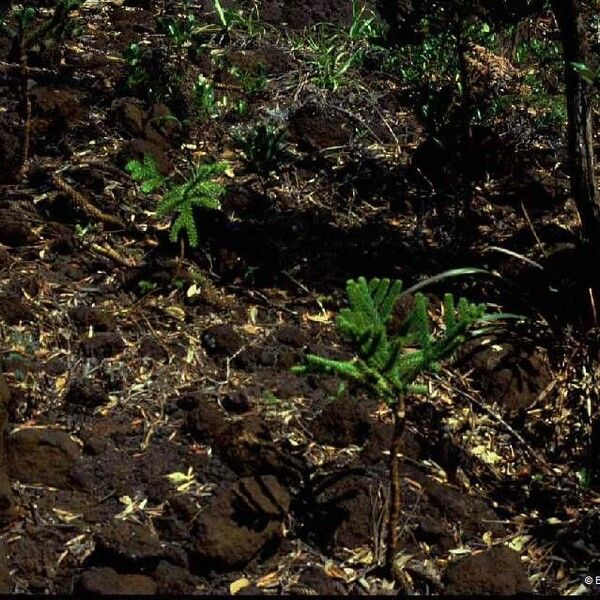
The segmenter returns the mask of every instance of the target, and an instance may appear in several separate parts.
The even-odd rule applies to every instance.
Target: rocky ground
[[[475,158],[496,176],[473,191],[471,229],[462,232],[445,178],[457,165],[426,142],[422,126],[397,79],[369,66],[354,74],[354,84],[328,93],[315,86],[291,37],[313,22],[329,19],[345,27],[352,13],[349,1],[262,2],[260,16],[267,29],[257,37],[235,32],[203,54],[174,47],[158,26],[159,13],[185,15],[184,6],[168,3],[90,0],[74,15],[79,27],[56,56],[39,47],[30,57],[33,142],[28,178],[0,186],[0,418],[4,436],[0,477],[1,544],[0,587],[1,592],[180,594],[231,593],[397,594],[399,590],[421,593],[568,593],[582,590],[583,575],[599,572],[596,543],[600,496],[580,475],[597,454],[592,411],[597,399],[598,346],[575,228],[576,220],[563,172],[553,166],[563,156],[559,138],[519,149],[520,139],[482,128]],[[398,581],[387,581],[381,568],[391,419],[387,409],[360,389],[343,389],[335,378],[294,376],[289,370],[308,352],[343,357],[350,351],[335,332],[334,317],[343,300],[344,281],[358,275],[399,277],[409,284],[452,267],[483,266],[496,275],[430,287],[432,297],[448,289],[528,317],[481,345],[466,347],[453,366],[431,379],[431,395],[411,400],[403,445],[403,514]],[[187,160],[228,159],[233,165],[222,213],[202,215],[201,246],[178,261],[179,246],[168,243],[167,223],[154,219],[155,198],[142,195],[123,169],[127,160],[151,153],[165,173],[182,170]],[[294,159],[267,187],[245,172],[227,135],[241,120],[250,122],[273,111],[287,126]],[[153,82],[176,75],[179,91],[153,101],[131,93],[124,53],[132,42],[146,42],[155,54]],[[188,86],[201,73],[231,99],[246,97],[249,113],[196,123],[190,116]],[[4,165],[15,163],[19,150],[18,88],[9,68],[0,72],[0,156]],[[247,95],[231,77],[230,65],[248,68],[260,63],[268,69],[265,89]],[[206,1],[186,10],[214,23]],[[77,194],[122,224],[96,218]],[[8,43],[0,47],[5,66],[10,63]]]

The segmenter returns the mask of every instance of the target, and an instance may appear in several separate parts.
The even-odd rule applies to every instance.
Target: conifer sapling
[[[147,154],[143,161],[135,160],[130,161],[125,167],[144,193],[151,193],[163,188],[164,194],[157,208],[157,217],[174,216],[170,231],[170,240],[176,242],[182,229],[186,233],[190,247],[197,247],[199,241],[197,227],[194,216],[194,207],[213,209],[220,209],[220,199],[225,192],[225,187],[214,180],[227,171],[229,167],[227,162],[204,163],[197,166],[193,171],[191,175],[184,183],[174,184],[170,179],[163,176],[158,170],[155,160]]]
[[[362,277],[347,282],[348,307],[341,310],[336,323],[339,332],[350,341],[355,349],[353,360],[337,360],[310,354],[305,356],[304,364],[292,368],[295,373],[304,374],[313,372],[336,375],[366,386],[370,391],[383,399],[391,407],[394,420],[394,433],[391,446],[390,465],[390,506],[387,525],[386,565],[391,571],[397,550],[401,497],[398,456],[405,417],[405,397],[427,391],[418,381],[420,375],[438,370],[441,360],[448,358],[466,339],[475,324],[496,319],[501,315],[487,315],[483,305],[472,304],[462,297],[457,305],[452,294],[446,294],[443,303],[444,330],[434,334],[428,312],[428,300],[422,293],[415,294],[413,308],[397,334],[389,335],[388,326],[395,305],[402,291],[402,282],[375,278],[369,281]]]

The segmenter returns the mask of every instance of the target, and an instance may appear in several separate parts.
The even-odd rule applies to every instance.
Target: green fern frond
[[[166,179],[159,171],[156,162],[153,157],[149,155],[145,155],[143,161],[135,160],[131,160],[126,164],[125,169],[131,176],[133,180],[137,182],[144,193],[151,193],[163,186]]]
[[[341,310],[337,320],[337,324],[340,332],[351,340],[356,341],[364,337],[366,333],[374,334],[378,331],[384,330],[402,287],[402,282],[398,281],[391,282],[388,278],[382,280],[374,278],[368,282],[363,276],[355,280],[348,280],[346,289],[349,303],[349,307]]]
[[[197,226],[195,222],[193,208],[198,207],[210,209],[220,209],[220,199],[225,192],[225,187],[212,179],[224,173],[229,167],[228,163],[222,162],[200,164],[187,182],[173,187],[167,192],[157,207],[157,217],[176,216],[170,231],[170,239],[175,242],[181,232],[185,231],[190,247],[196,247],[199,242]]]
[[[439,371],[441,361],[451,356],[466,339],[471,329],[486,318],[484,306],[470,303],[462,297],[456,306],[452,294],[446,294],[443,301],[444,319],[444,330],[437,334],[433,334],[428,311],[428,300],[422,293],[416,293],[413,307],[399,335],[389,336],[387,325],[402,288],[401,282],[375,278],[368,281],[363,277],[347,282],[348,306],[340,311],[336,322],[339,332],[352,342],[357,355],[350,361],[339,361],[313,355],[306,356],[304,365],[294,368],[295,373],[315,372],[333,374],[365,384],[392,405],[401,397],[424,389],[415,382],[423,373]]]
[[[443,308],[444,310],[444,322],[446,330],[451,330],[455,327],[456,323],[456,312],[454,298],[452,294],[446,293],[444,296]]]
[[[348,379],[361,380],[365,374],[359,367],[357,362],[351,361],[341,361],[330,359],[324,357],[308,354],[305,358],[305,364],[292,367],[292,372],[299,374],[306,374],[310,372],[318,372],[326,374],[336,374]]]
[[[199,241],[196,224],[194,218],[192,205],[188,203],[184,203],[178,208],[179,213],[172,226],[170,232],[170,239],[172,242],[176,242],[181,231],[185,231],[187,235],[189,243],[191,247],[197,247]]]
[[[225,162],[204,163],[197,166],[188,180],[180,184],[175,185],[159,173],[155,160],[150,156],[146,155],[142,161],[134,160],[128,162],[125,168],[144,193],[150,193],[164,187],[165,192],[157,207],[156,213],[158,218],[169,217],[174,218],[170,231],[170,240],[176,242],[181,232],[185,232],[191,247],[196,247],[199,242],[198,230],[194,217],[194,206],[209,209],[220,209],[220,199],[226,191],[224,186],[214,180],[228,170],[229,164]]]

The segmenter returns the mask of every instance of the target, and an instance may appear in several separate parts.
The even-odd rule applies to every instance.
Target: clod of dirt
[[[111,332],[99,332],[91,337],[86,337],[81,342],[81,348],[84,355],[88,357],[107,358],[115,355],[123,351],[125,347],[123,340],[118,334]]]
[[[290,506],[290,494],[272,475],[263,477],[244,478],[221,489],[207,509],[201,513],[192,533],[194,540],[192,551],[197,559],[197,567],[202,570],[211,569],[222,571],[230,571],[236,568],[242,568],[260,554],[264,556],[271,554],[276,550],[282,534],[282,525]]]
[[[157,585],[151,578],[144,575],[136,574],[123,574],[118,576],[118,593],[121,595],[152,595],[156,593],[157,589]]]
[[[302,362],[302,354],[297,350],[284,346],[274,345],[258,346],[252,345],[244,348],[235,358],[233,362],[235,367],[250,372],[255,370],[259,367],[265,367],[270,368],[277,367],[284,370],[278,383],[277,388],[272,390],[280,397],[285,398],[295,394],[298,390],[299,384],[297,378],[292,376],[288,372],[286,377],[286,372],[294,365]]]
[[[333,476],[321,485],[323,489],[317,496],[308,533],[310,537],[315,537],[315,541],[324,551],[334,552],[336,548],[356,548],[373,543],[372,500],[372,494],[376,494],[380,482],[369,477],[358,475],[350,475],[339,474]]]
[[[55,89],[43,86],[36,86],[31,93],[32,108],[37,116],[50,117],[53,119],[71,120],[77,116],[80,110],[82,95],[80,91],[70,89]]]
[[[297,482],[301,477],[303,466],[298,459],[281,450],[273,440],[268,426],[256,415],[248,415],[232,423],[228,422],[220,410],[213,404],[204,401],[199,408],[195,408],[187,417],[186,429],[198,442],[210,444],[218,454],[220,459],[239,476],[264,475],[273,475],[285,482],[293,481]]]
[[[0,433],[3,437],[7,421],[11,399],[11,392],[10,387],[7,382],[5,377],[0,373]]]
[[[326,596],[343,595],[345,591],[341,583],[326,574],[323,568],[315,566],[310,566],[303,570],[299,578],[298,583],[294,592],[306,595],[313,595],[313,594]]]
[[[414,533],[416,540],[424,542],[431,546],[438,545],[442,550],[446,551],[452,548],[453,544],[452,534],[447,524],[443,520],[436,519],[429,515],[425,515],[420,521]]]
[[[500,521],[499,516],[481,499],[464,493],[447,485],[442,484],[424,475],[418,470],[410,468],[409,473],[410,478],[418,482],[426,493],[426,500],[451,522],[459,522],[465,540],[478,538],[488,530],[495,536],[499,537],[505,534],[506,530]]]
[[[12,263],[12,259],[11,255],[5,248],[1,247],[0,248],[0,269],[3,269],[7,267]]]
[[[301,479],[304,466],[300,459],[290,455],[288,451],[284,451],[273,440],[269,427],[257,417],[249,415],[218,431],[218,435],[213,445],[217,450],[222,461],[240,476],[261,475],[273,475],[285,483],[292,482],[298,483]]]
[[[116,99],[112,106],[112,116],[115,121],[136,138],[140,138],[164,148],[169,147],[171,139],[175,137],[181,128],[179,122],[165,104],[156,104],[146,111],[136,99],[128,98]]]
[[[493,548],[482,553],[464,558],[449,566],[444,577],[446,583],[445,594],[450,595],[498,595],[507,596],[532,592],[527,576],[527,572],[517,553],[505,546]]]
[[[130,422],[125,418],[102,418],[82,429],[80,434],[80,438],[84,444],[85,451],[94,454],[99,454],[106,450],[112,443],[118,446],[130,430],[131,426]]]
[[[161,595],[175,595],[192,594],[195,590],[199,582],[189,571],[181,567],[176,566],[166,561],[161,561],[155,571],[153,577],[157,586],[157,593]]]
[[[281,4],[281,9],[280,18],[273,22],[278,23],[285,22],[290,28],[299,29],[321,22],[333,23],[339,25],[346,26],[352,21],[352,4],[348,4],[345,0],[285,0],[281,3],[270,2],[273,11],[274,5]],[[277,12],[272,12],[273,15],[277,15]],[[261,17],[263,13],[261,8]]]
[[[207,329],[202,335],[202,344],[207,353],[211,356],[216,357],[228,357],[232,356],[241,348],[243,341],[231,324],[219,324]]]
[[[145,114],[143,107],[142,102],[134,98],[117,98],[113,103],[111,107],[111,118],[129,133],[136,137],[143,137]]]
[[[43,371],[48,375],[52,377],[56,377],[64,373],[68,370],[69,366],[66,356],[62,355],[58,355],[52,357],[43,364]]]
[[[76,247],[76,243],[75,236],[71,235],[67,235],[69,236],[58,237],[52,240],[49,244],[49,250],[58,254],[62,254],[64,255],[73,253]]]
[[[65,431],[47,428],[36,427],[17,430],[7,439],[7,448],[10,476],[24,483],[38,483],[60,488],[68,488],[74,484],[71,471],[79,460],[81,455],[80,447]]]
[[[178,405],[185,410],[190,410],[190,413],[187,415],[185,429],[198,441],[202,443],[210,442],[219,438],[222,432],[226,427],[226,422],[222,413],[215,404],[208,402],[203,402],[199,399],[191,395],[186,395],[178,400]]]
[[[245,218],[262,216],[270,206],[269,198],[255,190],[248,187],[237,185],[232,185],[227,190],[226,194],[223,198],[221,204],[224,213],[229,214],[233,213],[241,217],[243,215]]]
[[[6,446],[5,437],[12,395],[8,384],[2,374],[0,374],[0,521],[5,521],[10,519],[13,515],[14,499],[9,477],[6,471]],[[1,592],[2,571],[0,566],[0,594]]]
[[[0,548],[0,594],[7,594],[13,592],[13,585],[12,580],[9,569],[7,565],[7,552],[6,548],[3,544]]]
[[[113,316],[104,310],[95,307],[85,306],[79,306],[72,311],[71,316],[74,321],[82,328],[88,329],[91,326],[95,331],[104,332],[114,330],[115,324]]]
[[[34,237],[30,226],[22,216],[13,211],[4,209],[0,211],[0,243],[10,247],[17,247],[27,245],[33,243]]]
[[[120,570],[145,571],[150,571],[156,568],[162,559],[168,558],[169,550],[151,531],[142,525],[131,522],[118,522],[105,524],[96,535],[96,544],[94,552],[87,558],[87,564],[91,566],[97,566],[101,565],[114,567]]]
[[[139,350],[139,354],[157,361],[165,362],[169,360],[169,355],[166,349],[151,335],[146,335],[140,341]]]
[[[327,485],[317,498],[316,508],[312,526],[312,534],[316,539],[316,543],[325,551],[334,552],[336,548],[355,548],[372,543],[374,530],[372,506],[372,500],[376,495],[381,482],[369,477],[357,475],[342,476],[334,479],[331,485]]]
[[[9,325],[16,325],[23,321],[32,321],[34,317],[32,310],[16,295],[12,294],[2,294],[0,297],[0,319]]]
[[[305,151],[316,151],[331,147],[347,145],[352,137],[352,129],[350,120],[339,113],[332,110],[328,111],[315,104],[309,104],[300,108],[290,116],[290,132],[292,137],[298,144],[299,149]]]
[[[222,405],[224,409],[231,413],[238,414],[242,414],[248,412],[252,409],[252,403],[247,394],[241,390],[236,390],[225,395],[222,400]]]
[[[78,406],[89,408],[97,407],[104,403],[106,399],[106,392],[102,383],[93,379],[75,379],[70,384],[65,397],[65,402],[67,405]]]
[[[351,445],[357,445],[362,446],[368,438],[371,427],[371,422],[368,411],[364,404],[352,396],[336,400],[332,400],[315,420],[312,430],[315,440],[320,443],[337,447],[345,447]]]
[[[157,589],[156,583],[148,576],[137,574],[119,574],[114,569],[105,567],[88,569],[82,573],[75,585],[75,592],[82,594],[117,595],[152,595],[156,593]]]
[[[389,422],[372,421],[368,436],[365,444],[361,453],[361,458],[368,463],[376,464],[381,462],[389,451],[393,432],[393,425]],[[401,453],[405,456],[414,460],[418,460],[422,456],[423,452],[421,445],[414,434],[407,429],[402,433],[401,440]]]
[[[116,158],[117,165],[123,169],[130,160],[138,160],[142,161],[146,155],[153,158],[160,173],[167,175],[173,171],[174,165],[165,153],[164,147],[145,139],[140,138],[136,138],[127,142],[123,147]]]
[[[474,377],[482,386],[491,400],[499,402],[511,411],[526,410],[551,381],[552,375],[547,356],[540,350],[525,351],[511,344],[485,346],[472,357],[471,362],[475,369]]]
[[[65,89],[55,89],[42,86],[33,88],[31,94],[33,117],[32,123],[33,141],[35,142],[43,136],[50,136],[59,140],[64,135],[68,125],[72,125],[82,114],[82,103],[84,96],[80,91]]]
[[[267,46],[269,47],[260,48],[253,50],[244,50],[228,53],[227,60],[228,65],[233,65],[247,72],[255,73],[263,66],[270,75],[275,75],[283,73],[290,68],[290,59],[288,55],[275,46]]]
[[[0,471],[0,522],[4,523],[10,521],[15,515],[15,501],[9,477],[5,470],[5,466],[3,465]],[[0,565],[0,583],[2,579],[1,576],[2,570]]]
[[[117,594],[119,590],[118,579],[118,574],[114,569],[105,567],[93,568],[85,570],[80,576],[75,585],[75,592],[82,594],[93,594],[104,595]]]
[[[18,137],[7,132],[0,126],[0,164],[4,166],[0,171],[0,183],[7,183],[14,176],[20,155],[20,141]],[[13,245],[3,240],[2,229],[0,226],[0,241],[8,245]],[[0,215],[0,224],[3,224],[3,219]]]
[[[276,334],[277,340],[281,343],[299,349],[304,347],[307,343],[307,336],[299,327],[291,325],[284,325],[279,328]]]

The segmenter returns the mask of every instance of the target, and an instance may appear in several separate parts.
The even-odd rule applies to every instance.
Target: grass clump
[[[265,179],[273,172],[279,171],[290,156],[287,139],[287,130],[282,126],[278,126],[265,122],[261,122],[251,127],[234,133],[234,142],[241,151],[249,171],[253,172]]]

